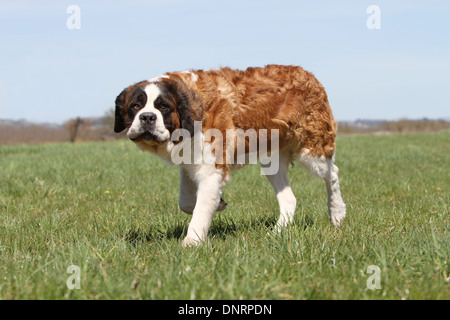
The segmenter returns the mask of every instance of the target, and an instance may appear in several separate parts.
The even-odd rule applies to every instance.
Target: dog
[[[123,90],[115,99],[115,132],[127,131],[127,137],[141,149],[153,153],[169,162],[179,165],[180,179],[179,208],[192,216],[183,246],[197,245],[206,240],[214,214],[228,206],[222,196],[223,188],[230,178],[230,172],[247,164],[252,157],[261,163],[261,170],[270,168],[271,163],[276,163],[276,169],[265,174],[274,189],[279,206],[280,214],[275,230],[281,230],[292,223],[297,202],[288,182],[288,167],[296,159],[309,171],[325,180],[328,198],[328,213],[330,221],[338,228],[346,214],[346,206],[341,195],[337,167],[334,163],[336,126],[324,87],[311,73],[298,66],[268,65],[264,67],[251,67],[244,70],[236,70],[225,67],[215,70],[194,70],[179,72],[169,72],[154,78],[136,83]],[[272,156],[270,163],[265,161]]]

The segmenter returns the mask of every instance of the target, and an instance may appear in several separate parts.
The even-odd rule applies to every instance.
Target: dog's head
[[[115,132],[120,132],[127,129],[127,136],[136,143],[152,145],[162,143],[169,141],[173,131],[181,128],[186,129],[193,135],[193,122],[190,112],[190,105],[186,93],[181,90],[180,84],[168,78],[158,78],[157,80],[143,81],[130,86],[122,91],[116,99],[115,104]]]

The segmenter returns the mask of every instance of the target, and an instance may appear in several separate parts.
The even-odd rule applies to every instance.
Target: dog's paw
[[[222,211],[226,209],[227,207],[227,203],[221,196],[220,200],[219,207],[218,205],[217,211]]]
[[[287,230],[289,230],[289,228],[293,225],[290,223],[282,223],[278,222],[273,228],[273,229],[268,232],[267,235],[272,235],[270,236],[278,235]]]
[[[189,237],[191,236],[186,236],[183,241],[182,244],[183,247],[185,248],[193,246],[199,246],[201,244],[201,240],[197,238]]]
[[[330,220],[335,227],[340,227],[346,215],[346,208],[345,204],[342,205],[337,207],[331,208],[330,216]]]

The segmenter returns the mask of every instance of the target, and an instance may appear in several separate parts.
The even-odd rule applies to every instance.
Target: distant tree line
[[[22,143],[31,144],[36,144],[50,142],[68,142],[99,141],[106,141],[126,138],[125,132],[118,134],[114,133],[114,118],[115,114],[114,109],[110,109],[101,118],[85,118],[77,117],[66,121],[62,126],[52,125],[45,125],[31,124],[24,121],[0,121],[0,145],[9,144],[18,144]],[[353,134],[377,134],[392,133],[397,134],[417,132],[434,132],[446,130],[450,130],[450,122],[443,120],[434,120],[426,119],[416,120],[403,119],[396,121],[388,121],[360,120],[348,122],[338,122],[338,135]]]
[[[419,132],[436,132],[446,130],[450,130],[450,122],[445,120],[437,120],[423,119],[419,120],[401,119],[402,120],[390,121],[366,121],[362,120],[353,122],[342,122],[338,123],[338,134],[351,134],[376,133],[380,134],[385,133],[391,133],[395,134]]]
[[[69,141],[73,143],[78,140],[83,141],[97,141],[112,140],[122,138],[124,134],[118,134],[114,133],[113,129],[114,125],[114,118],[115,114],[113,109],[109,109],[102,118],[82,118],[78,117],[76,118],[70,119],[63,124],[64,128],[68,131],[69,135]]]

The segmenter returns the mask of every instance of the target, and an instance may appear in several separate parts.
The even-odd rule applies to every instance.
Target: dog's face
[[[189,103],[184,94],[180,91],[176,82],[164,79],[156,81],[143,81],[135,84],[123,90],[120,95],[116,98],[115,123],[114,132],[120,132],[128,128],[127,135],[134,143],[152,145],[162,143],[169,141],[173,131],[180,128],[184,128],[190,131],[193,126],[193,122],[190,118],[189,109]]]

